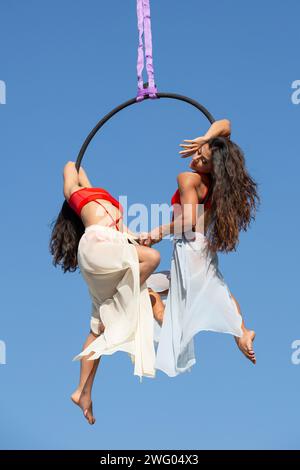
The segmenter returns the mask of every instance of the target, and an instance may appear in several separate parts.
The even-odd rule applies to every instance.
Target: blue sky
[[[159,371],[156,380],[147,379],[141,384],[133,374],[129,356],[119,353],[102,359],[94,387],[94,407],[97,423],[90,428],[68,398],[78,381],[79,365],[71,360],[81,350],[89,325],[90,303],[86,287],[79,273],[65,275],[53,266],[48,252],[49,224],[57,214],[62,202],[62,167],[67,160],[74,160],[82,142],[92,127],[107,111],[136,94],[137,25],[135,1],[67,0],[0,0],[1,78],[7,85],[7,103],[0,106],[0,142],[2,178],[2,262],[0,339],[7,344],[7,365],[0,365],[0,448],[5,449],[283,449],[300,448],[299,407],[300,367],[291,363],[292,341],[300,339],[298,250],[299,232],[299,132],[300,106],[291,103],[292,82],[300,78],[298,53],[300,4],[297,0],[209,1],[152,0],[151,5],[155,75],[159,91],[183,93],[201,102],[218,118],[228,117],[232,122],[232,137],[245,151],[248,170],[258,183],[262,202],[256,221],[247,233],[242,233],[237,252],[220,256],[220,267],[230,288],[240,303],[247,325],[256,330],[257,366],[253,366],[238,352],[232,336],[201,332],[196,339],[197,362],[190,374],[169,378]],[[178,157],[179,143],[206,132],[207,123],[200,113],[184,103],[168,100],[137,104],[116,116],[94,140],[84,159],[84,165],[94,184],[106,187],[114,194],[128,194],[129,203],[168,202],[176,187],[176,174],[186,168],[187,162]],[[171,243],[166,241],[161,244],[162,270],[170,266]]]

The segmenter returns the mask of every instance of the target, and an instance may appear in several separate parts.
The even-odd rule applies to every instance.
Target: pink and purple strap
[[[137,15],[138,21],[139,41],[138,52],[137,67],[138,87],[138,91],[136,101],[140,101],[143,100],[145,95],[149,95],[149,98],[157,98],[157,90],[154,79],[154,72],[152,50],[152,37],[151,30],[150,7],[150,0],[137,0]],[[144,34],[146,62],[146,67],[148,78],[148,82],[144,87],[142,74],[144,67],[144,57],[143,36]]]

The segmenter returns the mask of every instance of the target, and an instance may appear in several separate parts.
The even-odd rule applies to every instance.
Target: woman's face
[[[212,162],[212,152],[210,148],[208,143],[206,143],[192,156],[192,160],[188,166],[196,172],[203,173],[208,173],[212,172],[213,167]]]

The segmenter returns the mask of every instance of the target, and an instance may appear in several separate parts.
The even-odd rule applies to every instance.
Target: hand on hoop
[[[189,144],[180,144],[180,146],[186,148],[178,153],[180,153],[182,158],[190,157],[191,156],[201,149],[202,146],[206,143],[207,143],[207,139],[203,136],[201,136],[197,138],[192,140],[184,140],[184,142],[189,142]]]

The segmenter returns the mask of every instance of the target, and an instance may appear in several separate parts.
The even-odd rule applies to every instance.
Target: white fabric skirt
[[[207,249],[206,238],[201,232],[194,233],[195,240],[191,241],[184,237],[173,241],[173,251],[170,272],[158,272],[151,275],[147,281],[147,286],[158,292],[170,289],[164,301],[165,305],[164,321],[161,327],[155,321],[154,339],[157,344],[155,368],[161,370],[172,377],[189,370],[196,362],[194,351],[194,335],[202,330],[226,333],[241,337],[242,333],[241,327],[242,318],[219,269],[217,253],[213,254]]]
[[[155,359],[155,352],[153,339],[154,321],[151,303],[146,283],[140,287],[139,262],[135,246],[137,242],[129,234],[120,232],[112,228],[95,224],[87,227],[79,243],[78,250],[78,262],[80,270],[87,284],[92,301],[91,330],[98,335],[100,321],[105,325],[105,331],[72,360],[79,360],[93,352],[88,360],[98,359],[102,355],[110,355],[117,351],[123,351],[128,353],[134,365],[134,375],[138,375],[142,381],[142,376],[155,377],[154,363]]]

